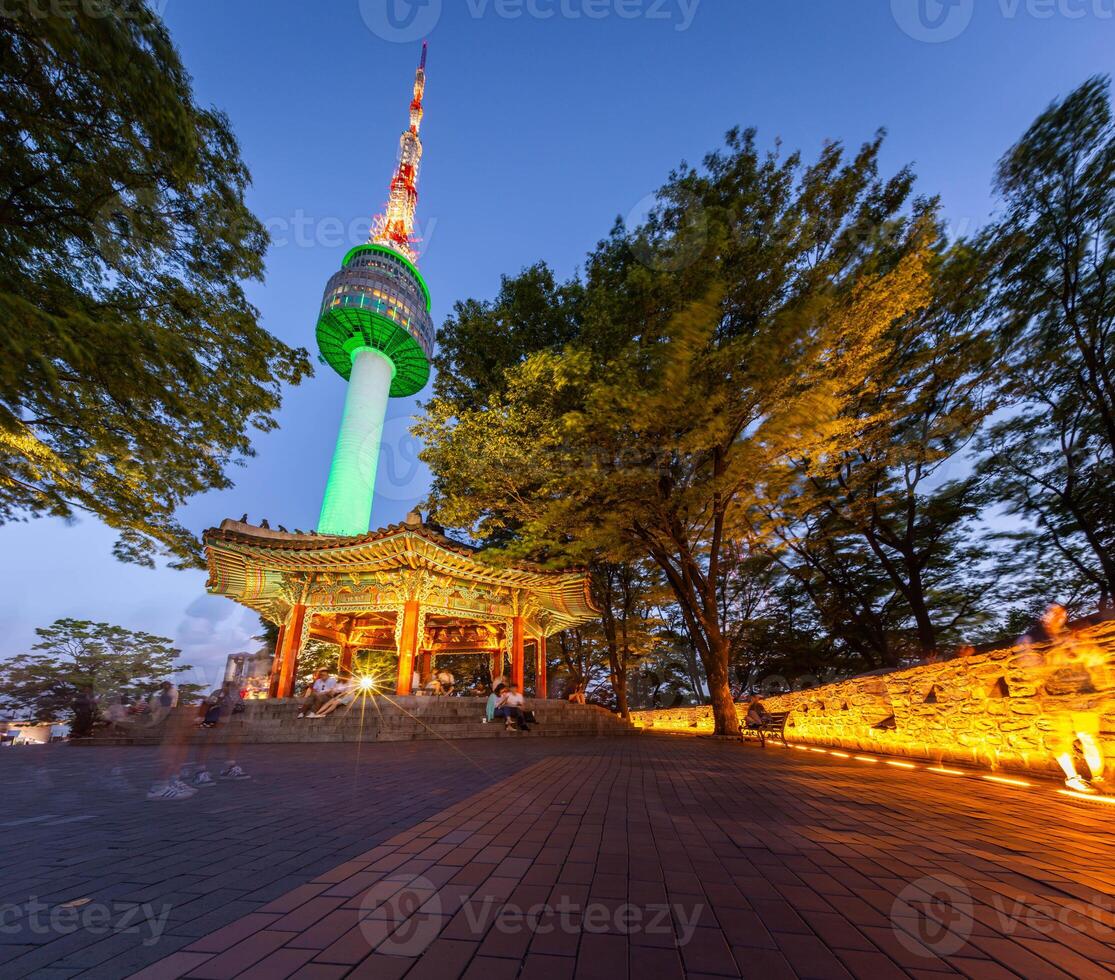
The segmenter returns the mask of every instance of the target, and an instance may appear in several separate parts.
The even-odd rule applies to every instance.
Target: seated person
[[[223,722],[228,721],[232,714],[243,710],[238,688],[234,683],[227,682],[222,688],[214,692],[203,704],[201,709],[202,715],[201,727],[212,728]]]
[[[315,715],[317,710],[332,698],[337,682],[326,668],[318,670],[309,692],[303,701],[301,711],[297,717],[301,718]]]
[[[770,717],[760,697],[756,695],[753,695],[748,698],[748,708],[744,724],[749,729],[758,729],[768,722]]]
[[[586,704],[584,685],[578,685],[573,688],[568,695],[567,699],[570,703],[581,704]]]
[[[450,671],[443,669],[436,674],[436,678],[440,689],[438,693],[445,696],[452,695],[455,685],[455,677]]]
[[[350,705],[355,701],[359,687],[353,679],[346,680],[338,679],[332,693],[331,699],[315,713],[315,717],[320,718],[325,717],[343,705]]]
[[[505,729],[510,730],[517,729],[523,731],[530,731],[523,711],[524,699],[517,686],[512,684],[506,688],[500,697],[494,712],[494,717],[501,717],[505,719]]]
[[[197,724],[201,727],[212,728],[219,722],[221,715],[221,707],[222,691],[214,691],[201,702],[198,709],[198,720]]]
[[[498,706],[501,697],[506,688],[502,682],[499,682],[494,688],[492,692],[487,699],[485,711],[486,721],[490,723],[494,720],[496,707]]]

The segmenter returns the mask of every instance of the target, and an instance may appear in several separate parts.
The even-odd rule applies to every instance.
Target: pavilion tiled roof
[[[454,540],[413,513],[405,521],[357,536],[337,536],[263,528],[241,521],[227,520],[203,533],[211,571],[226,587],[219,591],[245,602],[251,590],[253,600],[266,600],[265,572],[376,572],[423,567],[486,585],[528,591],[567,628],[594,619],[599,614],[590,596],[588,577],[583,570],[552,571],[533,564],[497,565],[484,560],[481,550]],[[251,601],[251,605],[259,607],[261,601]]]

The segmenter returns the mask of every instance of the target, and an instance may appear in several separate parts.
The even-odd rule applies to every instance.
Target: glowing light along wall
[[[763,698],[769,712],[790,712],[785,735],[792,742],[999,768],[1061,774],[1059,758],[1092,739],[1106,756],[1108,781],[1115,772],[1115,619],[1074,629],[1049,640],[1021,642],[1017,645],[948,661],[847,680],[802,691]],[[709,732],[714,728],[709,706],[633,711],[632,719],[638,727],[661,731]]]
[[[373,220],[370,242],[352,249],[327,284],[315,333],[322,360],[349,382],[342,421],[318,526],[319,533],[350,536],[366,533],[370,526],[376,475],[388,398],[412,396],[428,382],[434,334],[428,289],[415,265],[414,219],[417,202],[418,168],[422,153],[419,131],[422,118],[427,47],[424,43],[410,107],[410,127],[403,133],[385,214]]]

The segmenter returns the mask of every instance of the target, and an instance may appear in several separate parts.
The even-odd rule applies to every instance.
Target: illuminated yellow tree
[[[487,536],[508,538],[506,553],[564,561],[638,552],[653,560],[665,578],[705,670],[718,733],[734,732],[737,722],[728,679],[732,611],[721,602],[727,556],[767,538],[758,503],[792,490],[801,459],[816,467],[863,436],[864,421],[843,412],[850,399],[871,384],[889,326],[928,300],[927,246],[922,226],[896,217],[910,187],[908,174],[883,183],[875,177],[876,140],[848,162],[836,145],[802,173],[796,156],[782,162],[756,153],[751,133],[729,135],[729,154],[710,156],[704,174],[683,170],[662,190],[662,207],[639,230],[616,229],[589,259],[579,337],[561,350],[541,350],[505,371],[501,385],[476,407],[437,397],[419,427],[435,479],[433,502],[442,521]],[[882,233],[864,233],[865,222]]]

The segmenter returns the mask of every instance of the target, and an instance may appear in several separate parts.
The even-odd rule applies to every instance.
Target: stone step
[[[237,741],[247,743],[390,741],[508,737],[597,737],[637,734],[637,729],[610,712],[597,706],[570,704],[566,702],[527,699],[526,709],[534,711],[539,723],[528,733],[506,733],[501,719],[489,724],[483,723],[485,698],[380,698],[362,707],[342,708],[324,718],[297,719],[302,702],[290,699],[245,702],[243,712],[235,714],[215,729],[190,730],[184,739],[189,743]],[[71,743],[77,745],[153,745],[162,743],[165,726],[153,726],[126,732],[100,734],[92,739]],[[197,719],[197,706],[180,707],[176,725]]]

